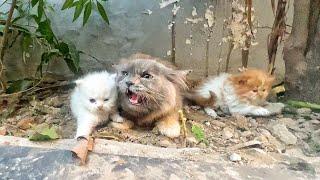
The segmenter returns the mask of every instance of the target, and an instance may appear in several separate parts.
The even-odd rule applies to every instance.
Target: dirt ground
[[[135,127],[129,130],[121,130],[112,128],[107,125],[97,130],[94,134],[95,137],[127,142],[131,142],[164,147],[199,147],[211,152],[219,153],[228,157],[232,161],[244,163],[259,163],[258,156],[266,165],[275,161],[276,154],[282,154],[294,152],[298,152],[306,159],[318,156],[320,155],[320,113],[313,112],[308,108],[297,109],[286,107],[282,114],[265,118],[258,118],[239,116],[233,117],[224,115],[220,113],[218,118],[214,119],[206,115],[200,107],[188,105],[184,107],[184,113],[187,119],[186,123],[187,129],[187,138],[179,137],[181,138],[171,139],[160,135],[156,129],[141,128]],[[24,96],[12,96],[2,98],[0,122],[0,132],[5,129],[7,135],[26,137],[41,127],[56,127],[60,138],[73,138],[76,130],[76,121],[71,115],[69,103],[69,96],[72,89],[71,85],[61,86],[60,85],[56,88],[44,89],[25,94]],[[199,131],[193,130],[195,126],[203,130],[203,136],[196,135]],[[261,156],[267,153],[275,154],[273,157]],[[308,171],[309,166],[304,166]],[[51,87],[56,86],[53,83]]]

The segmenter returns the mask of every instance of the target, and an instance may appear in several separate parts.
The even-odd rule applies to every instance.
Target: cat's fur
[[[269,75],[265,72],[261,70],[254,69],[250,69],[238,74],[233,74],[235,75],[225,73],[213,78],[210,78],[201,85],[191,92],[192,93],[187,94],[187,98],[191,99],[197,104],[204,107],[206,113],[211,116],[216,117],[217,115],[214,109],[219,108],[225,112],[228,112],[232,114],[250,115],[257,116],[266,116],[271,115],[272,112],[262,106],[266,104],[266,99],[271,89],[274,77]]]
[[[76,137],[88,137],[92,132],[95,127],[100,124],[107,121],[110,117],[114,121],[118,122],[122,122],[123,118],[119,115],[116,108],[117,94],[117,89],[115,81],[116,74],[109,74],[106,70],[101,72],[95,72],[87,75],[75,81],[76,86],[71,96],[71,109],[73,114],[77,121],[77,130]]]
[[[130,58],[115,66],[117,71],[117,81],[119,92],[119,104],[122,111],[121,115],[122,115],[127,119],[133,121],[140,126],[151,125],[155,124],[159,130],[161,134],[165,135],[172,138],[180,136],[180,128],[178,110],[182,108],[182,101],[181,92],[187,88],[186,81],[185,81],[188,71],[184,71],[174,70],[170,65],[166,65],[161,61],[150,56],[141,54],[137,54],[130,57]]]

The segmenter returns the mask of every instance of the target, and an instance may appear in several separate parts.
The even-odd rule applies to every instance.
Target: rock
[[[229,160],[233,162],[236,162],[241,161],[241,156],[240,155],[236,153],[233,153],[229,156]]]
[[[245,131],[241,133],[241,137],[247,137],[252,135],[254,134],[250,131]]]
[[[307,115],[311,114],[312,110],[309,108],[298,108],[300,109],[296,109],[298,110],[296,111],[298,115]]]
[[[159,141],[159,145],[162,147],[176,147],[176,145],[168,140],[166,139],[161,140]]]
[[[238,114],[234,116],[236,119],[235,123],[237,124],[238,128],[245,130],[246,130],[250,127],[249,126],[248,120],[245,116],[239,115]]]
[[[207,120],[204,124],[207,126],[210,126],[212,124],[208,121]]]
[[[234,145],[234,146],[228,148],[228,150],[234,151],[235,150],[248,147],[252,146],[261,145],[261,142],[257,140],[253,140],[251,141],[250,141]]]
[[[47,105],[52,106],[56,108],[58,108],[62,107],[64,103],[63,102],[61,98],[60,100],[58,96],[54,96],[56,97],[48,98],[47,103]]]
[[[278,123],[285,125],[287,128],[294,130],[298,130],[299,128],[298,129],[298,125],[297,121],[294,120],[290,118],[280,118],[279,120],[278,118]]]
[[[265,136],[271,136],[271,133],[266,129],[261,128],[257,128],[257,131],[261,134]]]
[[[213,126],[221,127],[222,128],[226,127],[226,124],[220,121],[216,120],[212,120],[211,123]]]
[[[189,145],[194,145],[198,143],[198,142],[195,137],[191,136],[186,138],[187,143],[191,144]]]
[[[0,127],[0,135],[6,135],[7,134],[7,130],[5,126],[1,126],[3,127]]]
[[[233,137],[234,135],[234,130],[229,127],[226,127],[223,129],[222,136],[224,139],[229,139]]]
[[[272,126],[271,130],[273,135],[274,135],[278,138],[284,143],[287,145],[295,145],[297,142],[297,137],[292,134],[287,128],[285,125],[281,124],[277,124],[273,126]]]
[[[17,123],[17,127],[21,129],[25,130],[30,128],[32,123],[34,123],[35,119],[33,118],[26,118],[21,120]]]

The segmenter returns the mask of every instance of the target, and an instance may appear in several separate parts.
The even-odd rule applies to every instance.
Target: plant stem
[[[228,52],[226,62],[226,66],[225,71],[227,74],[229,67],[230,57],[234,46],[232,42],[230,42]]]
[[[171,60],[173,64],[177,63],[175,62],[176,50],[176,32],[175,27],[176,27],[175,23],[176,17],[176,13],[173,13],[172,17],[172,21],[171,24],[172,22],[171,33],[172,46],[171,51]]]
[[[6,21],[5,27],[4,28],[2,41],[0,45],[0,66],[1,64],[0,71],[0,81],[2,90],[5,91],[7,84],[6,86],[6,81],[4,77],[3,76],[4,70],[5,72],[4,60],[5,50],[7,46],[8,34],[9,28],[11,25],[11,21],[13,14],[16,3],[16,0],[12,0],[11,6],[9,12],[8,17]]]

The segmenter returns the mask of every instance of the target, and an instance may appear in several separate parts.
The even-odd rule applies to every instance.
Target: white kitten
[[[121,122],[123,121],[122,117],[118,114],[116,107],[117,95],[117,89],[115,81],[116,74],[109,74],[106,70],[101,72],[95,72],[87,75],[82,78],[75,81],[76,86],[71,96],[71,109],[73,114],[77,121],[77,130],[76,137],[88,137],[92,132],[95,127],[101,123],[108,121],[109,118],[116,122]]]
[[[187,95],[189,99],[204,107],[205,112],[212,117],[216,117],[217,115],[213,108],[219,108],[225,112],[228,112],[232,114],[250,115],[257,116],[268,116],[275,113],[262,106],[267,105],[266,99],[271,89],[272,83],[275,78],[260,70],[251,70],[247,70],[241,73],[236,75],[228,74],[222,74],[217,77],[209,79],[203,84],[197,88],[191,94]]]

